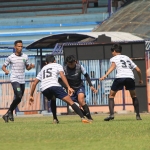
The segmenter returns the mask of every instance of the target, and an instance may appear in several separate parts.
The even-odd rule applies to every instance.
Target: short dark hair
[[[76,62],[75,56],[73,55],[69,55],[67,56],[65,61],[67,62],[65,63],[71,63]]]
[[[14,43],[14,45],[17,45],[17,43],[23,43],[22,40],[16,40]]]
[[[56,60],[55,59],[54,55],[51,54],[47,54],[46,57],[46,62],[48,63],[52,63]]]
[[[122,51],[122,46],[119,44],[113,44],[111,48],[111,49],[112,52],[117,51],[115,52],[121,53]]]

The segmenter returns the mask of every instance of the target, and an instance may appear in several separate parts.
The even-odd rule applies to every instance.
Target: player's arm
[[[112,62],[110,67],[106,73],[105,75],[100,78],[101,81],[105,79],[105,77],[106,79],[108,75],[116,68],[116,64],[113,62]]]
[[[70,89],[70,86],[67,80],[66,76],[65,76],[63,71],[60,71],[59,73],[62,80],[66,86],[68,90],[68,94],[71,95],[72,95],[74,91],[71,87]]]
[[[30,91],[30,97],[29,102],[30,106],[31,104],[34,100],[33,96],[36,86],[39,82],[40,80],[39,81],[36,77],[33,83]]]
[[[88,82],[89,85],[91,90],[95,93],[97,93],[97,91],[93,86],[91,82],[91,81],[90,77],[88,73],[84,74],[85,77],[87,82]]]
[[[136,66],[134,69],[136,70],[139,78],[139,83],[142,84],[143,84],[142,75],[140,68]]]
[[[26,69],[29,70],[30,70],[35,67],[35,65],[31,63],[30,65],[26,65]]]
[[[5,64],[4,66],[3,64],[2,69],[5,73],[7,76],[9,73],[8,69],[7,71]]]
[[[88,73],[87,73],[85,68],[81,65],[81,69],[82,73],[86,79],[86,81],[87,81],[89,85],[91,90],[95,93],[97,93],[97,91],[93,86],[91,82],[91,80]]]
[[[60,77],[58,79],[59,84],[66,89],[67,89],[67,87],[64,83]]]
[[[28,55],[25,61],[26,69],[29,70],[30,70],[35,67],[35,65],[31,63],[32,64],[29,64]]]
[[[7,76],[9,73],[9,72],[6,68],[11,62],[11,61],[10,57],[7,57],[2,67],[2,69],[5,73]]]

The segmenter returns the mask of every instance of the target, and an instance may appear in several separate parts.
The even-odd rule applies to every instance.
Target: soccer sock
[[[51,108],[53,115],[53,119],[57,119],[56,110],[56,100],[51,100]]]
[[[71,105],[72,108],[75,112],[76,113],[82,118],[84,118],[84,116],[79,107],[74,103],[75,104]]]
[[[137,115],[139,115],[139,102],[137,97],[133,97],[135,98],[132,98],[134,107],[136,114]]]
[[[86,116],[86,114],[83,109],[80,109],[84,116]]]
[[[85,113],[87,118],[90,119],[92,119],[89,108],[87,104],[86,104],[83,106],[82,107]]]
[[[109,107],[110,115],[113,116],[114,114],[114,98],[109,98]]]

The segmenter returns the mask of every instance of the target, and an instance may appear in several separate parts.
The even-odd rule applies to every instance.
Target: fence
[[[94,87],[98,89],[98,93],[96,94],[92,93],[83,75],[82,78],[84,82],[86,94],[86,101],[88,105],[93,106],[104,106],[108,105],[108,97],[110,89],[110,87],[115,77],[116,73],[115,71],[112,72],[105,81],[100,82],[99,79],[101,76],[105,74],[108,69],[110,65],[108,60],[83,60],[78,62],[83,65],[89,74],[93,83]],[[29,92],[36,74],[40,69],[40,58],[39,58],[35,56],[31,56],[33,57],[29,57],[29,61],[32,63],[36,64],[36,68],[34,70],[30,71],[26,71],[26,83],[25,85],[26,87],[23,99],[22,100],[18,107],[19,111],[43,110],[45,109],[44,102],[42,95],[39,89],[40,84],[37,87],[34,95],[35,101],[34,105],[30,106],[28,103],[29,96]],[[13,99],[13,91],[11,85],[9,81],[9,76],[5,76],[3,72],[1,70],[0,75],[0,109],[5,109],[9,107]],[[115,105],[122,106],[123,106],[123,109],[127,109],[125,107],[128,105],[132,105],[132,100],[130,96],[129,92],[123,89],[123,90],[118,92],[115,98]],[[150,106],[150,53],[150,41],[145,41],[146,47],[146,58],[147,78],[147,87],[148,99],[148,103]],[[57,62],[63,65],[64,61],[64,59],[63,55],[55,55]],[[66,106],[66,103],[58,99],[57,100],[57,106]],[[0,64],[4,64],[3,63],[6,57],[1,57],[0,60]]]
[[[115,77],[116,73],[115,71],[112,72],[105,81],[100,82],[99,79],[101,76],[105,74],[108,69],[110,65],[109,60],[83,60],[78,62],[83,65],[90,76],[92,81],[93,86],[97,89],[98,89],[98,93],[96,94],[92,93],[92,92],[89,87],[87,82],[85,80],[83,75],[82,78],[84,82],[86,94],[86,101],[88,105],[93,106],[98,105],[102,106],[104,105],[108,105],[108,98],[109,96],[110,88]],[[122,106],[125,110],[125,105],[132,105],[132,100],[130,97],[130,96],[129,92],[123,89],[123,90],[118,92],[115,98],[115,105]],[[64,59],[63,55],[55,55],[57,62],[63,65],[64,61]],[[57,106],[66,106],[66,104],[60,100],[57,99]]]
[[[33,82],[36,75],[36,72],[37,66],[36,69],[33,69],[29,71],[25,71],[26,76],[25,79],[26,79],[24,95],[21,102],[18,106],[17,111],[24,111],[39,110],[43,110],[43,102],[41,97],[41,93],[38,85],[37,87],[34,94],[35,101],[36,101],[34,105],[30,106],[29,103],[30,90]],[[9,78],[10,80],[10,75],[8,75],[6,76],[3,71],[0,71],[0,109],[5,109],[9,108],[10,105],[13,99],[14,95],[12,87]],[[34,56],[29,56],[29,62],[34,64],[38,64],[38,58],[37,58]],[[4,56],[0,58],[0,60],[1,68],[6,58],[6,56]],[[10,66],[8,66],[8,70],[10,70]]]

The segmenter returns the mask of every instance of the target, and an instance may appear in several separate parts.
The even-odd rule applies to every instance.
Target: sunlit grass
[[[150,150],[150,118],[149,114],[142,114],[141,116],[143,120],[139,121],[135,120],[135,115],[116,115],[115,119],[114,121],[104,122],[103,120],[107,115],[93,115],[94,121],[90,124],[85,124],[81,123],[80,119],[77,115],[67,116],[59,116],[60,124],[52,124],[52,116],[42,117],[15,117],[15,122],[5,123],[1,118],[0,123],[0,149],[3,150],[9,150],[9,149],[13,150],[17,149],[24,150],[80,150],[111,150],[109,149],[116,150]]]

